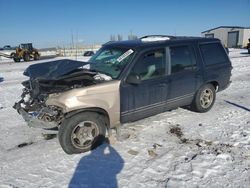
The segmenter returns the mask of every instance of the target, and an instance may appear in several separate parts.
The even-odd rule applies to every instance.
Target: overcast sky
[[[78,35],[78,41],[82,43],[103,43],[109,40],[111,34],[119,34],[123,35],[123,39],[127,39],[129,32],[139,36],[151,34],[185,35],[194,36],[199,36],[202,31],[215,27],[223,25],[234,26],[250,26],[250,0],[170,0],[172,1],[163,0],[70,0],[0,0],[0,47],[8,44],[13,45],[17,45],[24,42],[33,42],[36,47],[50,47],[60,45],[65,45],[70,44],[72,33],[75,41]]]

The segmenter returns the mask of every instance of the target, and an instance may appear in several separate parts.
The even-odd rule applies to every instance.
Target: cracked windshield
[[[90,69],[107,75],[114,79],[118,78],[118,77],[125,66],[131,59],[134,51],[131,49],[111,48],[102,48],[89,60],[90,64]]]

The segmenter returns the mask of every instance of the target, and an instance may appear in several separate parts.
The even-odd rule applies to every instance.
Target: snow
[[[91,152],[75,155],[68,155],[63,152],[56,138],[47,141],[42,138],[40,130],[27,127],[25,122],[12,107],[14,103],[20,96],[22,87],[20,83],[26,78],[21,74],[27,66],[36,62],[14,64],[4,63],[0,64],[0,187],[124,187],[245,187],[249,187],[250,183],[250,65],[250,57],[245,50],[230,49],[230,56],[234,68],[232,72],[232,83],[228,89],[218,93],[214,107],[208,112],[203,114],[197,113],[181,108],[132,123],[124,124],[121,131],[121,141],[113,141],[111,145],[105,144]],[[25,147],[18,147],[21,143]],[[40,60],[44,62],[49,60]]]
[[[163,37],[159,36],[148,36],[150,37],[143,38],[140,40],[144,42],[148,42],[161,41],[170,40],[170,38],[168,37],[161,36]]]

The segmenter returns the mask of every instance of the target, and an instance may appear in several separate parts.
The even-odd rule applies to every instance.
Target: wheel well
[[[110,127],[110,121],[108,113],[103,109],[101,108],[86,108],[84,109],[75,110],[65,114],[64,116],[66,119],[72,117],[74,115],[79,114],[77,113],[88,112],[94,112],[99,114],[102,115],[105,121],[105,125],[108,130]]]
[[[219,87],[219,83],[216,81],[210,81],[212,82],[208,82],[213,85],[216,91],[218,91]]]

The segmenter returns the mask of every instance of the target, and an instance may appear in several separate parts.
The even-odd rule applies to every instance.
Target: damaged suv
[[[197,112],[206,112],[211,109],[215,101],[216,93],[229,86],[232,66],[225,50],[218,39],[191,37],[153,36],[145,36],[140,39],[130,41],[108,42],[87,62],[82,62],[70,60],[60,60],[44,63],[31,65],[24,72],[30,79],[22,83],[24,87],[21,100],[13,106],[21,114],[30,127],[39,127],[47,130],[58,129],[58,136],[60,144],[65,152],[69,154],[84,152],[92,149],[104,141],[106,132],[114,128],[118,128],[121,123],[131,122],[163,112],[178,107],[186,106]]]

